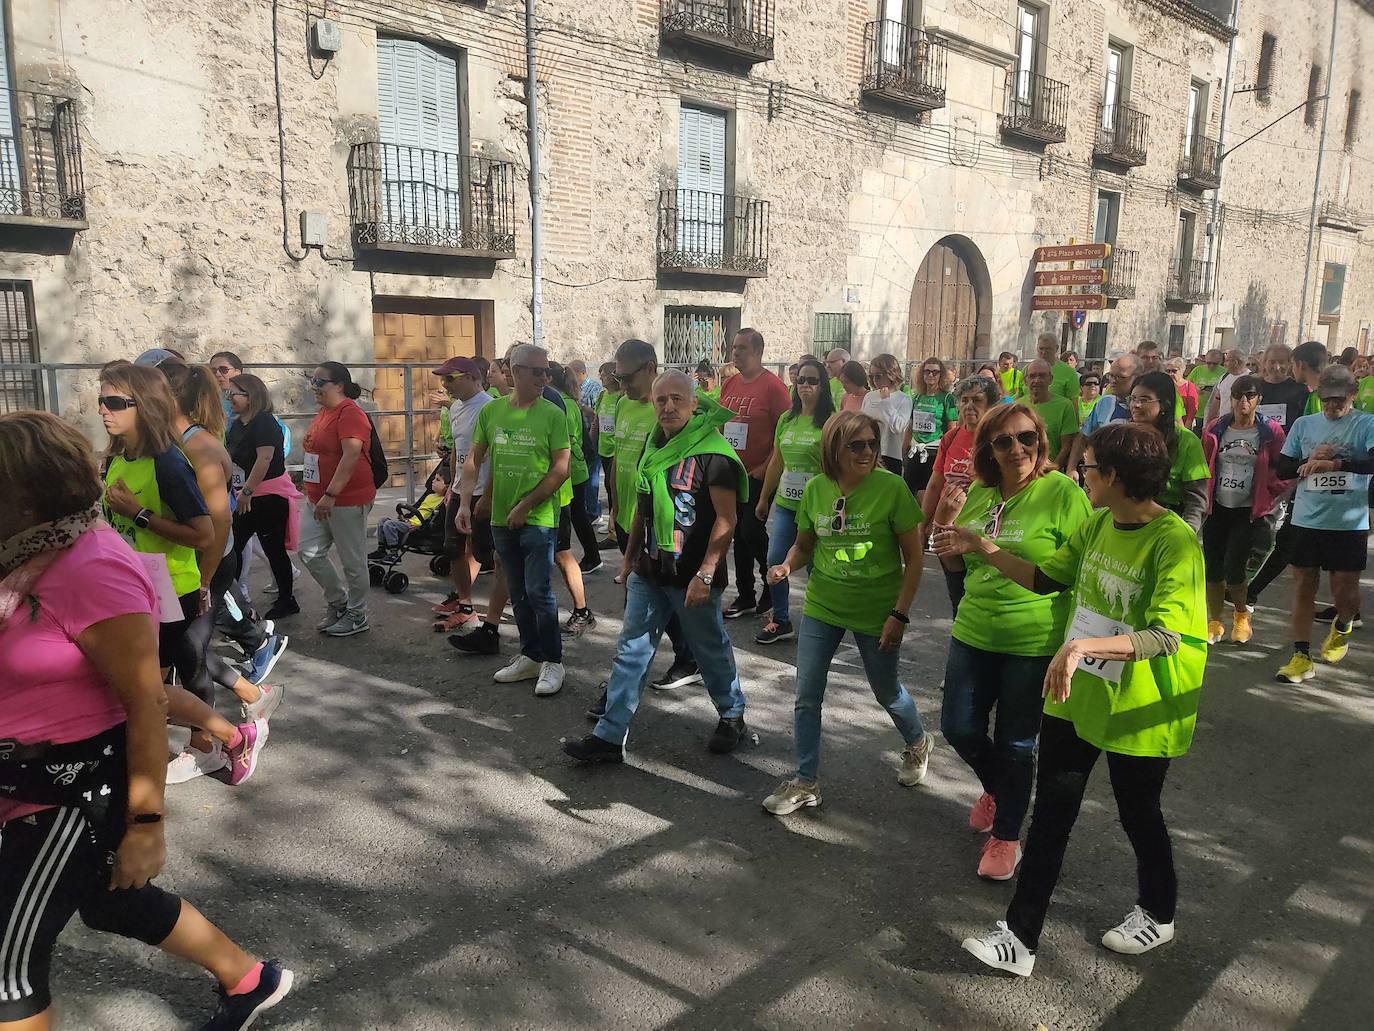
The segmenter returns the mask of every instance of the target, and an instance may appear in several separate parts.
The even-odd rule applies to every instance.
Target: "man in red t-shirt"
[[[749,498],[739,498],[734,553],[738,597],[723,610],[726,618],[737,618],[752,609],[762,615],[771,609],[765,569],[768,547],[766,523],[758,518],[755,511],[773,448],[776,425],[780,416],[791,409],[791,395],[781,378],[763,368],[764,339],[756,329],[744,328],[735,335],[732,345],[732,358],[738,372],[722,384],[720,402],[736,414],[736,418],[721,429],[737,452],[747,471],[749,482]],[[761,596],[755,593],[754,565],[763,584]]]

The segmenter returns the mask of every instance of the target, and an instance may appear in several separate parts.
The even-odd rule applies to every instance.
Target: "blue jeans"
[[[626,610],[607,689],[606,711],[593,732],[607,742],[618,744],[625,742],[629,724],[639,704],[645,675],[670,618],[677,617],[708,692],[721,718],[742,717],[746,706],[730,641],[724,626],[720,590],[712,591],[709,600],[701,606],[686,607],[686,589],[649,581],[632,572],[628,580]]]
[[[978,777],[984,791],[996,800],[997,805],[992,832],[997,839],[1017,841],[1030,803],[1034,776],[1035,748],[1043,707],[1042,691],[1045,673],[1052,656],[1016,656],[981,650],[951,637],[946,667],[941,729],[946,740]],[[997,714],[994,735],[989,738],[989,718],[995,705]]]
[[[601,515],[600,492],[601,470],[601,459],[599,454],[593,453],[586,457],[588,476],[586,491],[586,510],[590,519],[595,520]]]
[[[767,564],[770,568],[783,562],[795,541],[797,534],[796,512],[775,504],[773,510],[772,523],[770,531]],[[785,580],[771,586],[772,619],[776,624],[790,621],[789,583]]]
[[[794,742],[798,763],[796,777],[802,781],[813,782],[817,779],[821,732],[821,710],[832,660],[847,630],[803,614],[799,629],[796,662],[797,676],[794,712]],[[852,631],[873,695],[884,706],[908,746],[921,740],[925,732],[914,701],[898,679],[899,652],[885,652],[880,649],[878,637]]]
[[[494,546],[502,564],[519,633],[522,654],[537,662],[562,662],[562,642],[558,620],[558,611],[551,584],[557,529],[526,525],[518,530],[492,525],[491,530]]]

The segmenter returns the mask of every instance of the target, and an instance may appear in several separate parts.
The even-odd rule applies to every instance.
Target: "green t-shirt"
[[[964,644],[987,651],[1018,656],[1044,656],[1054,654],[1062,643],[1073,606],[1072,590],[1044,596],[1027,590],[1003,575],[980,555],[966,555],[965,595],[959,606],[953,626],[953,635]],[[1069,477],[1054,471],[1036,479],[1002,506],[995,540],[999,547],[1036,565],[1056,554],[1093,512],[1085,494]],[[992,512],[1002,501],[998,488],[974,485],[956,522],[986,535],[992,527]]]
[[[1100,399],[1100,395],[1090,400],[1082,400],[1081,395],[1077,403],[1079,418],[1079,424],[1080,428]]]
[[[617,502],[616,519],[618,526],[628,534],[632,526],[635,509],[632,499],[636,497],[639,462],[649,435],[657,426],[656,414],[652,405],[646,402],[635,401],[623,395],[617,401],[614,416],[614,464]]]
[[[615,406],[622,395],[604,389],[597,397],[593,406],[598,422],[598,453],[601,458],[614,457],[614,438]]]
[[[500,399],[503,395],[494,387],[489,389],[485,392],[494,399]]]
[[[1076,404],[1079,400],[1081,387],[1078,374],[1074,367],[1065,362],[1056,360],[1052,366],[1052,381],[1050,389],[1052,395],[1062,397],[1066,400]]]
[[[913,396],[912,429],[913,443],[930,445],[938,443],[952,421],[958,420],[957,407],[953,394],[944,392],[933,395],[924,394]]]
[[[579,403],[564,392],[565,411],[570,447],[570,477],[560,489],[560,505],[568,505],[572,499],[572,488],[587,481],[589,474],[582,443],[582,417]],[[563,497],[565,487],[567,497]]]
[[[1312,415],[1322,413],[1322,408],[1321,401],[1315,390],[1312,390],[1308,396],[1303,415]]]
[[[810,478],[820,473],[820,441],[822,429],[816,426],[813,417],[802,414],[794,416],[789,411],[778,418],[775,434],[775,445],[782,457],[783,471],[776,495],[776,505],[794,512],[798,509],[804,488]]]
[[[1172,508],[1180,504],[1183,498],[1183,484],[1194,481],[1210,479],[1210,472],[1199,438],[1190,431],[1179,428],[1177,432],[1177,451],[1165,487],[1158,500],[1161,505]]]
[[[1183,638],[1176,654],[1120,664],[1085,659],[1095,673],[1080,665],[1073,675],[1070,696],[1063,704],[1046,700],[1045,713],[1072,721],[1080,739],[1106,751],[1138,756],[1173,757],[1185,754],[1192,740],[1207,654],[1204,566],[1196,534],[1179,516],[1168,512],[1138,529],[1122,530],[1115,527],[1109,509],[1099,509],[1076,531],[1065,546],[1039,566],[1048,577],[1074,587],[1075,615],[1069,634],[1085,637],[1106,637],[1156,625],[1176,632]]]
[[[1358,390],[1354,404],[1357,409],[1363,412],[1374,414],[1374,376],[1360,378],[1358,385]]]
[[[504,527],[511,508],[534,489],[550,470],[554,453],[570,448],[567,419],[555,404],[542,397],[526,408],[514,408],[509,397],[500,397],[484,405],[479,413],[473,433],[473,441],[487,446],[491,457],[491,475],[492,525]],[[534,526],[557,527],[561,506],[556,493],[530,511],[527,523]]]
[[[1018,398],[1025,393],[1024,375],[1021,369],[1013,368],[998,372],[998,380],[1002,387],[1004,395]]]
[[[1049,458],[1052,463],[1057,459],[1064,439],[1078,433],[1080,422],[1076,404],[1060,396],[1052,396],[1049,400],[1043,403],[1031,403],[1031,407],[1037,412],[1045,423],[1049,445]]]
[[[718,381],[715,386],[709,390],[702,392],[719,403],[721,392],[721,388],[722,384]]]
[[[1214,370],[1205,364],[1201,364],[1193,369],[1186,378],[1198,388],[1199,398],[1199,406],[1197,410],[1200,417],[1206,412],[1210,399],[1212,391],[1225,373],[1225,367],[1219,364]]]
[[[921,511],[902,478],[882,468],[875,468],[846,499],[843,529],[832,529],[840,486],[827,476],[817,475],[808,480],[797,515],[798,530],[816,534],[812,571],[807,585],[804,614],[827,624],[878,637],[898,597],[903,577],[903,561],[897,535],[910,531],[921,522]]]
[[[451,451],[454,445],[454,440],[450,423],[449,407],[446,405],[439,409],[440,418],[439,433],[439,439],[442,445]]]
[[[843,387],[838,377],[831,377],[829,380],[829,386],[836,411],[840,411],[844,392]]]

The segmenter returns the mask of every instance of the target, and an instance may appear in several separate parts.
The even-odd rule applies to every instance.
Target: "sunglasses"
[[[103,395],[98,398],[98,404],[111,412],[121,412],[133,407],[138,407],[134,399],[118,395]]]
[[[995,506],[989,511],[988,516],[983,528],[984,537],[995,540],[999,535],[1002,518],[1007,502],[1003,501]]]
[[[846,525],[846,497],[842,495],[836,498],[832,510],[832,514],[829,525],[832,532],[844,532]]]
[[[613,371],[610,375],[611,378],[622,385],[631,380],[651,364],[650,362],[646,362],[637,367],[632,373],[622,374]]]
[[[1037,448],[1039,443],[1039,432],[1034,430],[1019,431],[1014,435],[1008,433],[1000,434],[991,440],[990,444],[993,449],[999,451],[1009,451],[1013,445],[1013,440],[1028,449]]]
[[[1242,400],[1255,400],[1260,396],[1258,391],[1247,391],[1238,394],[1233,392],[1232,396],[1233,400],[1239,399]]]
[[[329,384],[336,382],[328,379],[323,379],[316,377],[310,377],[309,382],[312,388],[318,390]]]
[[[819,377],[813,376],[797,376],[796,383],[798,386],[805,385],[819,386],[820,382]]]
[[[1082,385],[1095,387],[1100,386],[1100,381],[1095,379],[1091,379],[1083,381]]]
[[[226,375],[236,370],[227,365],[220,365],[218,366],[211,366],[211,370],[216,374],[222,375]]]
[[[941,372],[941,370],[937,368],[928,368],[921,371],[924,373],[922,374],[927,376],[934,375],[939,375]]]
[[[512,370],[519,369],[526,371],[536,378],[548,379],[552,374],[552,370],[548,366],[538,367],[517,364],[511,366]]]
[[[862,438],[846,442],[844,446],[851,454],[860,455],[868,451],[877,454],[879,446],[879,441],[874,438]]]
[[[241,391],[231,391],[227,394],[231,398],[240,397],[245,398],[249,398],[250,395],[248,393]]]
[[[459,373],[446,374],[441,378],[443,382],[456,382],[462,379],[467,378],[467,374],[459,372]]]

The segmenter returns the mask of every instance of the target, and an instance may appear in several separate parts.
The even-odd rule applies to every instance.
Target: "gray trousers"
[[[322,589],[327,602],[331,607],[344,609],[352,616],[365,616],[370,585],[367,564],[367,518],[372,505],[334,507],[327,520],[320,521],[315,518],[312,505],[306,502],[301,507],[298,555],[302,563]],[[343,570],[343,583],[330,556],[331,548],[337,550]]]

